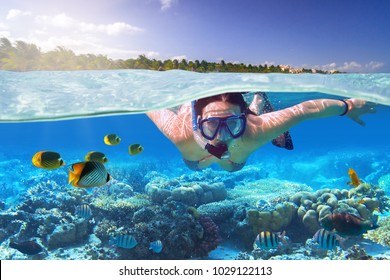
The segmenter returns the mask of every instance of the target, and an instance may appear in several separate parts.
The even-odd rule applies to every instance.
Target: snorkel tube
[[[214,156],[220,159],[227,159],[231,156],[228,150],[228,146],[226,144],[222,143],[215,146],[209,143],[202,137],[197,121],[197,116],[195,112],[195,105],[196,101],[194,99],[191,103],[192,113],[192,123],[193,135],[196,142],[204,149],[209,153]]]

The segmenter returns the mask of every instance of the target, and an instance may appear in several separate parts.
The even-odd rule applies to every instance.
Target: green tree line
[[[140,55],[135,59],[131,58],[126,60],[113,60],[104,55],[84,54],[77,55],[71,50],[62,47],[58,47],[51,51],[43,52],[36,45],[22,41],[16,41],[13,45],[8,38],[0,38],[0,69],[11,71],[29,71],[46,70],[50,71],[61,70],[100,70],[123,69],[171,70],[175,69],[200,72],[239,72],[262,73],[288,73],[289,69],[284,69],[278,65],[256,65],[240,63],[226,63],[223,59],[219,62],[208,62],[204,60],[197,60],[193,61],[184,59],[179,60],[175,59],[170,59],[162,61],[148,58],[144,55]],[[312,73],[312,69],[299,69],[299,73]],[[326,71],[316,70],[317,73],[324,73]]]

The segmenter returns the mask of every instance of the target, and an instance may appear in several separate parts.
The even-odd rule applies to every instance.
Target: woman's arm
[[[169,139],[175,144],[176,140],[177,134],[175,134],[175,130],[174,127],[175,127],[178,120],[178,116],[172,111],[167,109],[163,109],[163,110],[148,112],[146,114],[155,124],[160,131]]]
[[[251,127],[252,130],[250,134],[254,136],[253,140],[258,141],[261,143],[267,142],[296,125],[303,121],[334,116],[338,116],[344,113],[347,116],[361,125],[366,125],[360,118],[363,115],[367,113],[375,113],[375,104],[357,99],[348,99],[344,101],[327,99],[320,99],[303,102],[297,105],[281,110],[265,114],[258,117],[252,117],[254,126]]]
[[[191,128],[191,122],[186,113],[181,110],[178,111],[178,114],[168,109],[163,109],[163,110],[148,112],[145,114],[152,120],[162,133],[176,145],[177,145],[191,137],[192,137]]]

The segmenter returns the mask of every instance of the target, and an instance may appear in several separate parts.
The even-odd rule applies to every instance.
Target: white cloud
[[[6,29],[9,27],[4,23],[0,22],[0,29]]]
[[[315,66],[312,68],[318,69],[332,71],[330,70],[335,70],[343,72],[371,72],[379,69],[383,67],[385,63],[376,61],[371,61],[368,63],[364,65],[355,61],[350,61],[352,62],[344,62],[342,65],[338,65],[338,64],[334,62],[320,66]]]
[[[374,61],[370,61],[369,63],[365,65],[366,68],[370,70],[376,70],[382,68],[385,64],[382,62]]]
[[[261,64],[263,65],[267,65],[268,66],[272,65],[276,65],[274,61],[265,61],[265,62]]]
[[[122,22],[117,22],[110,24],[104,25],[100,24],[98,25],[89,23],[85,23],[83,22],[79,24],[80,30],[83,32],[99,32],[104,33],[111,36],[116,36],[126,32],[131,33],[141,32],[143,31],[141,28],[133,26],[130,25]]]
[[[186,55],[177,55],[179,56],[175,56],[170,59],[173,60],[175,59],[179,61],[180,63],[183,59],[188,60]]]
[[[133,33],[142,32],[144,29],[122,22],[118,22],[107,24],[98,24],[82,22],[72,18],[63,13],[54,16],[40,15],[35,17],[35,22],[42,26],[47,27],[63,29],[73,29],[78,32],[85,33],[104,33],[110,36],[116,36],[125,33]]]
[[[176,0],[160,0],[161,6],[161,10],[164,11],[170,9],[174,2],[175,4]]]
[[[5,38],[9,38],[10,37],[10,33],[8,31],[4,31],[0,30],[0,38],[7,37]]]
[[[114,22],[116,23],[105,25],[98,25],[96,30],[107,33],[109,35],[115,35],[115,36],[126,32],[131,33],[141,32],[144,30],[138,27],[132,26],[126,23],[120,22]]]
[[[107,55],[111,58],[125,58],[134,57],[140,54],[147,54],[154,58],[157,53],[153,51],[146,50],[133,50],[127,45],[122,48],[123,44],[123,38],[135,38],[129,36],[134,36],[145,31],[140,27],[134,26],[125,22],[113,22],[105,24],[98,23],[86,22],[76,19],[64,13],[52,15],[42,14],[34,14],[28,11],[24,11],[11,9],[6,16],[6,18],[0,18],[0,37],[6,37],[12,41],[20,40],[36,44],[44,51],[54,50],[58,45],[73,50],[76,54],[86,53]]]
[[[348,72],[358,72],[362,70],[363,69],[362,65],[357,62],[353,61],[351,62],[344,62],[343,65],[338,67],[339,69],[339,71]]]
[[[52,16],[44,15],[39,15],[35,17],[35,22],[36,22],[41,25],[54,27],[63,28],[76,28],[78,24],[82,24],[82,22],[79,23],[75,20],[63,13]]]
[[[324,65],[320,66],[314,66],[315,69],[328,70],[336,70],[337,68],[337,64],[334,62]]]
[[[17,19],[18,17],[25,16],[31,16],[31,12],[27,11],[23,11],[16,9],[11,9],[8,13],[6,17],[7,20]]]
[[[314,66],[315,69],[327,70],[330,71],[335,70],[343,72],[359,72],[363,70],[363,69],[362,65],[357,62],[353,61],[349,62],[344,62],[342,65],[338,65],[338,64],[334,62],[320,66]]]

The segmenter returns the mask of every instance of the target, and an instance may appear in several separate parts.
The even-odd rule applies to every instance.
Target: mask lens
[[[233,137],[235,138],[242,134],[244,127],[244,122],[242,118],[240,117],[238,118],[228,118],[226,121],[226,125],[230,132],[232,136]]]
[[[212,140],[214,139],[218,131],[219,126],[220,124],[220,120],[216,118],[211,118],[201,121],[200,126],[203,136],[207,139]]]

